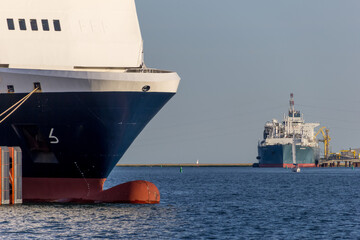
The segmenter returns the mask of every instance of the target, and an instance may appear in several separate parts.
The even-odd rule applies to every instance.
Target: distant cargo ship
[[[259,167],[293,167],[292,145],[295,144],[296,162],[299,167],[315,167],[320,157],[320,150],[319,145],[314,136],[314,129],[320,125],[319,123],[305,123],[303,117],[300,113],[300,111],[295,111],[293,93],[290,96],[290,106],[287,117],[285,114],[283,122],[279,122],[275,119],[269,122],[266,122],[263,137],[264,139],[258,143],[258,153]]]

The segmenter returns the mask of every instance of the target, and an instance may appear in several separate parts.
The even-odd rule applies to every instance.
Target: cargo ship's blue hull
[[[290,144],[283,145],[277,144],[279,145],[258,146],[258,151],[259,167],[293,167],[292,150],[292,145]],[[296,146],[296,163],[301,167],[316,167],[317,164],[320,157],[320,149],[317,147],[312,147]]]

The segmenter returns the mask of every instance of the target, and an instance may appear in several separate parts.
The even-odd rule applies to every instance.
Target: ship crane
[[[328,129],[325,127],[321,127],[318,131],[314,136],[314,139],[316,139],[317,135],[321,132],[323,136],[323,139],[320,139],[319,141],[324,143],[324,155],[325,159],[329,159],[328,158],[330,154],[329,147],[329,143],[331,139],[329,135],[329,129]]]

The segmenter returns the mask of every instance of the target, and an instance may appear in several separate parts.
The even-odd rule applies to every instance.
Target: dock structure
[[[351,149],[351,148],[348,150],[342,150],[336,153],[332,153],[328,154],[328,156],[320,159],[317,165],[317,167],[360,167],[360,148]]]
[[[352,159],[333,159],[329,160],[325,159],[320,160],[318,164],[318,167],[360,167],[360,160],[359,158],[356,158]]]

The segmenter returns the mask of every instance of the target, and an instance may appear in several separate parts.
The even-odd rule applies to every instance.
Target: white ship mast
[[[296,144],[295,135],[293,136],[292,149],[292,154],[293,164],[296,165]]]
[[[291,123],[289,120],[289,122],[291,125],[289,129],[289,132],[291,128],[292,130],[292,134],[295,135],[294,126],[293,128],[294,114],[295,110],[294,106],[294,102],[293,93],[291,93],[290,96],[290,111],[292,114],[292,119]]]
[[[300,172],[300,168],[297,164],[296,159],[296,141],[295,128],[292,126],[293,143],[292,141],[292,157],[294,168],[291,170],[294,172]],[[293,93],[291,93],[290,96],[290,110],[292,114],[292,118],[291,125],[292,125],[293,124],[294,120],[294,116],[295,112],[294,103]]]
[[[293,137],[292,148],[292,152],[293,164],[296,165],[296,146],[295,131],[293,126],[292,126],[294,119],[294,111],[295,113],[294,102],[293,93],[291,93],[290,96],[290,110],[289,110],[292,114],[292,120],[291,122],[289,121],[287,122],[291,123],[292,132]],[[290,131],[290,128],[289,129]]]

